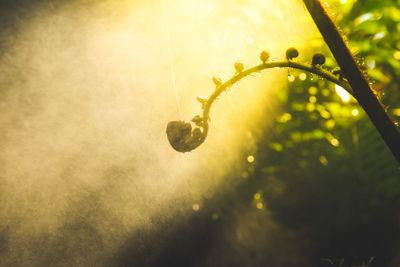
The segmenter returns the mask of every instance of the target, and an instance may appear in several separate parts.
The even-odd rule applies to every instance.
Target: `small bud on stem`
[[[215,76],[214,75],[212,79],[214,83],[216,86],[219,86],[223,84],[223,80],[219,77]]]
[[[270,56],[270,55],[269,51],[265,50],[263,50],[260,55],[260,58],[263,63],[265,63],[269,60]]]
[[[244,69],[244,65],[240,62],[236,62],[234,65],[234,67],[237,73],[239,73],[243,71]]]
[[[314,66],[318,65],[323,65],[325,62],[325,57],[324,55],[320,53],[317,53],[313,55],[312,60],[312,66],[316,67]]]
[[[287,60],[291,60],[298,57],[299,53],[297,49],[293,47],[289,48],[286,51],[286,58]]]
[[[197,101],[200,101],[198,102],[203,103],[207,102],[208,98],[207,100],[207,97],[203,96],[198,96],[196,97]]]
[[[199,115],[195,115],[192,119],[191,121],[197,125],[198,126],[202,126],[203,118]]]

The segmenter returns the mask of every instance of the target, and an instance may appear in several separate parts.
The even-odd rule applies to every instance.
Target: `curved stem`
[[[319,67],[309,65],[295,62],[291,61],[273,61],[260,64],[249,68],[235,75],[223,84],[219,85],[216,89],[207,100],[204,106],[203,111],[203,137],[202,141],[204,141],[207,136],[209,126],[208,125],[210,109],[212,105],[219,95],[237,82],[246,77],[255,73],[261,72],[263,70],[273,68],[288,68],[299,69],[315,74],[332,82],[342,87],[346,90],[353,96],[353,91],[347,81],[340,79],[332,73],[326,70]]]
[[[225,82],[217,86],[215,90],[208,99],[203,102],[203,115],[201,119],[201,123],[197,122],[198,127],[192,130],[190,123],[186,121],[170,121],[167,126],[167,133],[168,139],[174,149],[180,152],[188,152],[196,148],[204,142],[208,134],[209,125],[208,125],[210,110],[212,105],[221,93],[225,91],[239,81],[248,76],[262,71],[266,69],[277,68],[290,68],[303,70],[315,74],[332,82],[340,86],[346,90],[352,95],[354,95],[352,89],[346,80],[339,78],[332,73],[318,66],[314,66],[290,61],[272,61],[270,62],[266,62],[246,69],[238,73]]]

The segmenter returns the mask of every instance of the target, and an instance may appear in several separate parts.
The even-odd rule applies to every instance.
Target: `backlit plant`
[[[204,142],[207,136],[209,128],[209,115],[211,106],[220,95],[223,92],[239,81],[243,78],[266,69],[279,67],[286,68],[300,69],[317,75],[330,81],[335,83],[343,88],[356,99],[369,117],[397,160],[400,164],[400,134],[396,126],[386,113],[385,108],[376,97],[367,78],[361,69],[357,61],[348,48],[342,36],[326,10],[326,4],[319,0],[302,0],[305,5],[337,62],[340,68],[330,71],[321,67],[325,62],[325,55],[318,53],[314,54],[311,65],[293,61],[298,57],[299,53],[296,48],[289,48],[286,52],[286,60],[282,61],[278,61],[270,60],[270,53],[266,51],[261,52],[260,57],[262,63],[258,65],[245,69],[243,63],[237,62],[234,66],[236,71],[235,75],[224,83],[220,77],[212,77],[217,89],[208,97],[197,97],[202,106],[202,115],[197,115],[190,121],[170,121],[167,126],[167,133],[168,139],[173,148],[180,152],[188,152],[194,149]]]

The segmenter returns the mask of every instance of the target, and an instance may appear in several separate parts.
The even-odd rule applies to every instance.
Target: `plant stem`
[[[209,115],[209,109],[213,103],[221,93],[243,78],[266,69],[277,68],[287,68],[300,69],[317,75],[339,85],[345,89],[349,92],[349,94],[353,95],[353,91],[349,84],[345,80],[341,80],[330,72],[322,68],[319,68],[304,64],[291,61],[273,61],[260,64],[249,68],[237,74],[218,87],[216,89],[211,95],[208,99],[205,107],[203,113],[203,117],[206,121]]]
[[[310,65],[305,64],[291,61],[271,61],[254,66],[247,69],[235,75],[221,85],[217,87],[207,100],[206,104],[203,108],[203,130],[204,140],[207,135],[208,131],[208,124],[210,109],[215,100],[220,96],[222,92],[223,92],[242,79],[248,76],[262,71],[266,69],[277,68],[287,68],[300,69],[308,72],[313,73],[334,83],[344,88],[348,93],[352,95],[354,94],[351,87],[347,81],[339,78],[333,74],[331,72],[319,67],[314,67]]]
[[[245,77],[262,71],[267,69],[276,68],[289,68],[298,69],[313,73],[338,85],[345,89],[349,94],[354,95],[351,87],[347,81],[338,77],[329,71],[319,67],[301,63],[290,61],[272,61],[268,62],[264,62],[258,65],[246,69],[238,73],[237,73],[228,80],[217,87],[211,95],[207,99],[202,107],[203,111],[202,122],[200,127],[202,128],[201,135],[195,134],[193,131],[191,135],[184,139],[179,138],[177,142],[170,140],[175,140],[176,134],[180,132],[184,135],[186,134],[184,129],[187,128],[187,122],[181,121],[172,121],[168,123],[167,132],[168,139],[174,149],[180,152],[188,152],[196,148],[204,142],[207,136],[209,127],[209,117],[211,106],[222,93]]]
[[[367,80],[366,79],[344,41],[336,26],[327,13],[320,0],[303,0],[316,25],[324,39],[353,90],[354,96],[365,111],[393,154],[397,161],[400,163],[400,134],[396,127],[387,114],[372,91]]]

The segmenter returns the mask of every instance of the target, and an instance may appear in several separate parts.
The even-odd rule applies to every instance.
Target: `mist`
[[[5,15],[1,32],[0,85],[0,223],[0,266],[97,266],[109,263],[122,245],[139,229],[161,230],[154,219],[178,221],[202,209],[204,199],[212,199],[214,194],[241,183],[227,175],[233,170],[245,169],[246,159],[256,149],[254,143],[259,137],[260,114],[267,111],[273,113],[278,108],[271,97],[272,92],[285,85],[287,72],[275,70],[243,81],[220,99],[212,108],[209,138],[192,153],[181,154],[171,149],[164,130],[169,120],[188,119],[201,111],[195,96],[210,94],[214,88],[211,78],[215,74],[227,79],[233,74],[233,63],[239,60],[248,65],[258,64],[260,50],[269,49],[273,57],[282,58],[286,48],[294,44],[299,47],[305,46],[315,32],[299,30],[310,23],[304,9],[298,1],[168,1],[169,24],[177,87],[184,118],[179,118],[170,74],[164,6],[162,1],[121,1],[15,1],[1,4]],[[159,242],[145,239],[140,243]]]

